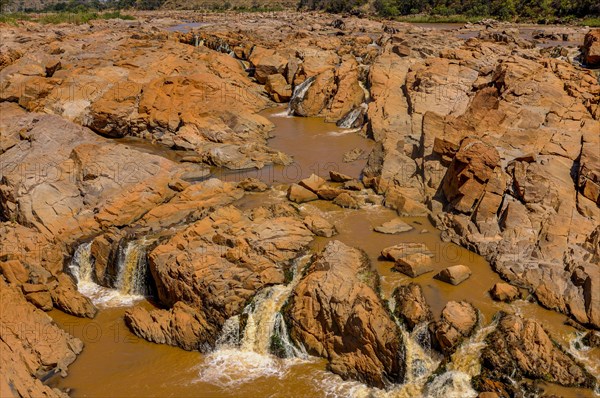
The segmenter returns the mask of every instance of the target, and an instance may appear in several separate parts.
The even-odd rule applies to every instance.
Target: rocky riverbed
[[[81,25],[4,24],[0,52],[0,257],[2,396],[174,395],[511,397],[532,395],[593,396],[600,379],[600,87],[598,76],[599,30],[488,23],[433,27],[312,13],[198,14],[138,13],[135,21],[95,21]],[[106,372],[107,363],[119,363],[115,372]]]

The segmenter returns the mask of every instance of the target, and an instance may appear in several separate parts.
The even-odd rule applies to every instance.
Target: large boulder
[[[337,231],[334,225],[322,217],[317,215],[309,215],[304,218],[304,223],[315,235],[329,238],[337,234]]]
[[[278,54],[276,51],[256,46],[252,51],[249,58],[250,63],[254,66],[255,71],[254,76],[259,83],[264,84],[266,83],[269,76],[276,74],[284,74],[288,59]]]
[[[391,319],[386,309],[374,289],[378,283],[376,274],[371,268],[365,254],[338,241],[333,241],[318,255],[290,296],[286,314],[290,327],[290,334],[293,340],[302,343],[311,354],[327,358],[329,362],[328,368],[346,379],[350,378],[378,387],[384,387],[392,383],[401,383],[404,378],[404,351],[397,326]]]
[[[520,292],[518,288],[507,283],[501,282],[497,282],[490,291],[491,296],[494,300],[508,302],[514,301],[520,297]]]
[[[395,262],[393,269],[414,278],[425,273],[433,271],[433,264],[432,260],[433,254],[427,247],[427,246],[421,243],[401,243],[394,246],[383,249],[381,253],[382,257]]]
[[[292,184],[288,189],[287,194],[287,198],[291,201],[298,203],[302,203],[311,201],[316,200],[319,198],[315,193],[304,187],[297,184]]]
[[[478,314],[476,309],[469,303],[464,301],[459,302],[453,301],[449,301],[443,309],[440,320],[434,323],[430,324],[430,329],[434,343],[444,354],[451,354],[462,343],[464,339],[472,335],[477,325],[478,319]]]
[[[435,277],[440,280],[453,285],[458,285],[466,280],[471,276],[472,272],[468,266],[462,265],[454,265],[446,268],[439,272]]]
[[[265,86],[266,91],[269,93],[275,102],[288,102],[292,95],[292,89],[285,79],[282,74],[274,74],[269,76],[268,77]]]

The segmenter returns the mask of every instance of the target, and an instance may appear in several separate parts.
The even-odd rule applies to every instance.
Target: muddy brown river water
[[[70,367],[67,378],[55,377],[48,382],[51,386],[69,389],[73,397],[312,397],[429,397],[460,398],[477,396],[469,384],[469,376],[477,373],[478,358],[486,328],[499,310],[515,310],[542,323],[559,343],[568,348],[576,341],[576,330],[564,324],[566,317],[524,300],[509,305],[492,301],[487,291],[500,279],[483,258],[456,245],[442,241],[439,233],[426,218],[404,218],[414,229],[399,235],[385,235],[372,231],[375,226],[396,217],[396,212],[379,206],[358,210],[344,210],[328,202],[319,201],[301,205],[305,213],[317,213],[330,220],[340,233],[333,238],[316,238],[311,249],[319,251],[330,239],[337,239],[364,250],[381,276],[382,294],[387,300],[396,286],[410,282],[411,278],[391,270],[393,263],[379,260],[379,254],[383,248],[402,242],[423,242],[434,254],[435,270],[454,264],[467,264],[473,271],[471,278],[457,287],[433,279],[433,272],[414,279],[423,286],[426,297],[436,317],[448,300],[468,300],[482,312],[482,332],[464,344],[454,369],[433,378],[432,386],[423,391],[426,378],[431,374],[439,361],[438,356],[423,351],[414,341],[414,336],[405,335],[409,357],[420,360],[425,371],[410,379],[408,384],[386,392],[368,388],[356,382],[346,382],[325,370],[325,360],[310,357],[285,359],[241,348],[218,347],[213,353],[205,354],[147,342],[131,334],[122,320],[128,305],[104,305],[94,320],[76,318],[55,310],[49,313],[58,324],[85,342],[85,350]],[[269,145],[293,156],[295,162],[290,166],[221,174],[224,179],[234,180],[252,176],[273,184],[275,188],[264,193],[247,195],[236,204],[239,208],[246,209],[278,201],[285,193],[285,184],[315,173],[326,177],[331,168],[358,178],[366,160],[362,159],[349,163],[342,162],[344,152],[360,147],[367,155],[374,143],[350,130],[344,130],[315,118],[286,117],[282,107],[265,112],[275,126]],[[600,350],[579,351],[573,347],[572,351],[597,376],[600,370]],[[542,385],[547,393],[568,397],[594,397],[593,391],[572,389],[551,385]],[[451,378],[454,386],[451,390],[435,386],[447,384]],[[150,302],[142,300],[134,304],[152,307]],[[408,369],[414,371],[416,365],[410,363]]]

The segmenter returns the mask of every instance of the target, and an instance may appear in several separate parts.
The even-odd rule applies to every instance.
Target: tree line
[[[512,20],[517,18],[535,21],[545,21],[558,19],[579,18],[600,15],[600,1],[596,0],[300,0],[299,8],[325,11],[339,13],[358,13],[367,9],[375,11],[379,15],[385,17],[391,17],[417,15],[425,14],[442,16],[463,15],[473,17],[492,17],[502,20]]]

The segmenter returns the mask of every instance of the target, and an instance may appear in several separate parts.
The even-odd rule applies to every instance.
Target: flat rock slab
[[[313,174],[307,178],[304,179],[299,182],[299,185],[315,193],[319,190],[319,189],[326,181],[322,178],[314,174]]]
[[[315,215],[309,215],[304,219],[304,223],[311,232],[318,236],[325,237],[329,238],[337,234],[335,227],[328,221],[322,217]]]
[[[317,192],[318,196],[322,199],[327,200],[333,200],[339,196],[341,194],[345,192],[342,189],[325,186],[326,187],[321,187]]]
[[[342,173],[335,171],[329,171],[330,180],[334,182],[346,182],[354,179],[352,177]]]
[[[447,283],[454,285],[457,285],[463,282],[471,276],[472,272],[468,266],[462,265],[454,265],[446,268],[437,274],[435,278]]]
[[[431,257],[425,254],[421,253],[414,253],[397,259],[393,269],[414,278],[425,273],[433,271],[433,267]]]
[[[313,192],[297,184],[292,184],[288,190],[287,196],[289,200],[298,203],[302,203],[317,200],[318,196]]]
[[[433,257],[433,254],[424,243],[401,243],[396,245],[383,249],[381,253],[382,257],[392,261],[398,262],[399,259],[402,259],[414,254],[423,254],[429,257]]]
[[[356,191],[360,191],[365,188],[364,187],[363,183],[357,180],[349,180],[351,181],[346,181],[343,186],[343,189],[348,190]]]
[[[386,222],[381,225],[374,228],[376,232],[387,234],[397,234],[410,231],[415,228],[403,221],[399,217],[390,221]]]

